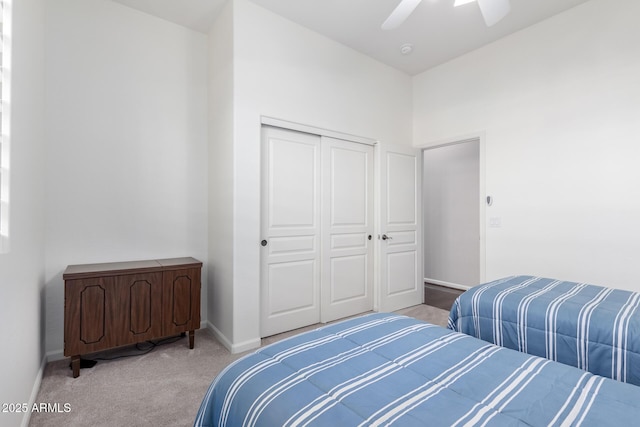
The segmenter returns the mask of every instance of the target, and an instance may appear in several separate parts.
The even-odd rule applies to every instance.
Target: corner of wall
[[[234,113],[234,1],[227,3],[214,23],[208,35],[208,71],[209,93],[208,100],[209,110],[208,123],[209,127],[208,140],[208,227],[209,231],[208,238],[207,312],[208,325],[215,335],[227,348],[231,349],[233,332],[233,295],[234,291],[233,260],[233,200],[234,196],[233,181]]]

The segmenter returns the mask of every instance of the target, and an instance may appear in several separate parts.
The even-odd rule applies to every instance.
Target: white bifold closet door
[[[266,336],[320,322],[325,322],[370,310],[373,306],[373,217],[373,146],[265,126],[262,131],[263,148],[262,182],[261,336]]]

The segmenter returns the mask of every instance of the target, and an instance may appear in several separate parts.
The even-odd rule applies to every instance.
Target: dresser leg
[[[194,348],[194,340],[195,336],[194,335],[195,331],[194,330],[190,330],[189,333],[189,348],[192,349]]]
[[[71,357],[71,365],[73,372],[73,378],[75,378],[79,377],[80,371],[80,364],[81,358],[80,360],[80,355],[76,355]]]

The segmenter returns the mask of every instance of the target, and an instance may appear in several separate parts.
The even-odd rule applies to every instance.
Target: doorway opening
[[[423,149],[423,202],[424,280],[425,286],[424,293],[425,303],[441,305],[446,309],[450,309],[450,303],[463,291],[482,282],[484,278],[484,245],[483,228],[484,208],[482,195],[483,191],[482,145],[480,138],[472,138]]]

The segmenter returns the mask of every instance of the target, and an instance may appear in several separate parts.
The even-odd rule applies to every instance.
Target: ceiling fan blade
[[[478,4],[484,19],[487,26],[492,26],[498,22],[508,14],[510,10],[510,4],[509,0],[478,0]]]
[[[402,0],[398,5],[384,22],[381,27],[384,30],[389,30],[394,29],[401,25],[411,14],[414,10],[420,3],[423,0]]]

